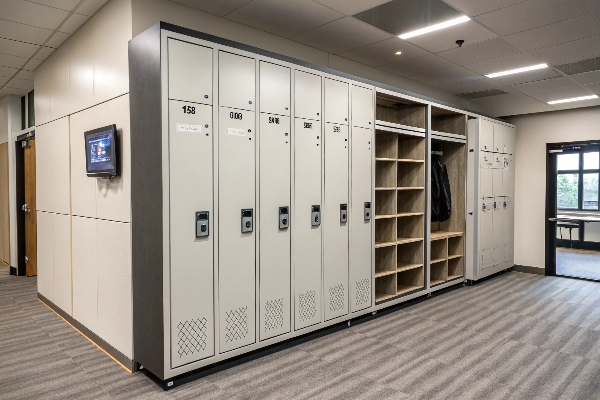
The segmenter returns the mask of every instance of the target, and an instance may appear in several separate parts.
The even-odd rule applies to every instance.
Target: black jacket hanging
[[[451,193],[449,180],[447,170],[441,155],[432,155],[431,168],[431,194],[432,198],[431,207],[431,222],[443,222],[449,219],[451,214]]]

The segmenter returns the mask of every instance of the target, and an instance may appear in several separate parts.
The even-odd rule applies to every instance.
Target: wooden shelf
[[[461,255],[449,255],[448,258],[448,260],[459,258],[464,257]]]
[[[397,272],[402,272],[418,268],[423,267],[423,264],[410,264],[406,263],[398,262]]]
[[[432,231],[430,235],[431,242],[432,241],[449,238],[452,237],[458,237],[463,235],[463,233],[461,232],[456,232],[436,231]]]
[[[422,163],[426,162],[424,160],[414,159],[398,159],[397,161],[401,163]]]
[[[446,282],[443,280],[431,280],[430,283],[431,288],[433,286],[435,286]]]
[[[405,212],[403,213],[399,213],[395,215],[400,218],[404,217],[415,216],[420,216],[425,214],[422,212]]]
[[[390,191],[397,190],[397,188],[393,187],[376,187],[375,190],[378,191]]]
[[[448,281],[449,281],[463,277],[463,275],[449,275],[448,277]]]
[[[430,264],[435,264],[443,262],[447,261],[446,260],[445,258],[440,258],[438,259],[434,259],[430,260]]]
[[[397,187],[396,189],[399,191],[410,190],[424,190],[424,187]]]
[[[375,248],[380,248],[394,246],[396,245],[396,242],[376,242],[375,244]]]
[[[398,160],[391,158],[377,158],[374,160],[378,161],[387,162],[393,162]]]
[[[416,242],[423,241],[423,238],[397,238],[397,240],[396,244],[403,244]]]
[[[400,295],[417,290],[423,288],[423,286],[409,286],[399,285],[397,289],[397,295]]]
[[[397,296],[397,294],[393,294],[379,293],[376,292],[376,302],[379,302],[384,301]]]
[[[389,275],[394,274],[397,272],[395,271],[391,270],[393,271],[376,271],[375,274],[375,278],[378,278]]]
[[[392,215],[376,215],[375,217],[376,221],[378,219],[380,219],[395,218],[397,216],[394,214],[390,214]]]

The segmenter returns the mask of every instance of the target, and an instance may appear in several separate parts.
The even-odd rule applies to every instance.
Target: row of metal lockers
[[[372,228],[371,224],[373,88],[355,85],[338,77],[326,77],[297,69],[173,39],[168,39],[169,174],[171,369],[179,366],[368,308],[372,305]]]

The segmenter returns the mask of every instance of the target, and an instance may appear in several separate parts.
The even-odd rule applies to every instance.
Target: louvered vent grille
[[[598,57],[589,59],[561,65],[555,66],[555,68],[559,70],[568,75],[572,75],[599,70],[600,70],[600,57]]]
[[[503,95],[508,93],[499,89],[489,89],[491,90],[487,90],[475,92],[459,94],[459,96],[460,96],[467,99],[477,99],[482,98]]]

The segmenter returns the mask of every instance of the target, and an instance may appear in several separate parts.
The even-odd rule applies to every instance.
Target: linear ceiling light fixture
[[[544,63],[545,64],[540,64],[521,68],[510,70],[485,75],[486,77],[491,78],[499,77],[509,75],[536,70],[546,68],[548,67],[548,65]]]
[[[444,22],[433,25],[413,31],[397,36],[402,39],[406,39],[425,34],[431,32],[439,30],[469,21],[471,19],[467,16],[464,16]]]
[[[573,98],[563,99],[559,100],[551,101],[548,102],[549,105],[564,103],[594,99],[599,99],[598,95],[591,95],[589,96],[585,96]]]

